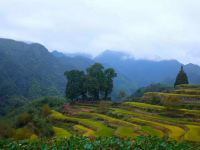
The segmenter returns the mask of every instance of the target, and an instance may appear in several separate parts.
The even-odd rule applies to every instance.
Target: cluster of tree
[[[106,100],[109,99],[109,96],[112,91],[113,87],[113,80],[117,75],[114,69],[110,68],[106,69],[104,69],[103,65],[99,63],[96,63],[86,69],[86,72],[77,70],[66,71],[65,74],[66,77],[68,82],[67,81],[66,92],[66,97],[73,101],[76,100],[98,100],[102,99]]]
[[[178,85],[185,84],[189,84],[188,78],[187,75],[183,69],[183,66],[181,66],[181,69],[178,74],[176,78],[176,80],[174,84],[174,88],[175,87]]]

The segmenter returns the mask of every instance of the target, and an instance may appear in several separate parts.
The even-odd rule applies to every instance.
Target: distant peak
[[[124,60],[133,59],[135,58],[131,55],[127,53],[120,51],[110,50],[106,50],[104,51],[99,55],[96,57],[96,59],[101,58],[110,58]]]

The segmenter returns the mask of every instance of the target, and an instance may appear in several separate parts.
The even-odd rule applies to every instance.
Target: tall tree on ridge
[[[183,66],[181,66],[181,69],[178,74],[176,78],[176,80],[174,84],[174,88],[175,87],[178,85],[185,84],[189,84],[188,78],[187,75],[183,69]]]

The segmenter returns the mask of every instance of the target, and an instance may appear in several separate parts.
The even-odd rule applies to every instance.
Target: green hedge
[[[189,150],[187,149],[195,150],[193,149],[198,150],[199,146],[193,144],[187,143],[178,143],[174,141],[170,141],[166,139],[149,136],[145,137],[146,136],[141,136],[136,138],[134,142],[128,139],[124,140],[119,138],[113,137],[102,137],[94,139],[90,139],[86,137],[72,137],[68,139],[47,139],[31,141],[25,140],[27,141],[20,141],[4,140],[0,141],[0,149],[9,150],[53,150],[63,150],[67,149],[74,150],[107,150],[111,149],[116,150]]]

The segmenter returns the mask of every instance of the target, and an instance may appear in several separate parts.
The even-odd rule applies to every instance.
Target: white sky
[[[94,55],[98,54],[106,49],[118,50],[130,53],[132,55],[136,58],[142,58],[159,60],[162,59],[177,59],[185,64],[190,62],[200,64],[200,0],[0,0],[0,37],[26,41],[32,41],[42,43],[50,50],[58,50],[64,52],[85,52]]]

